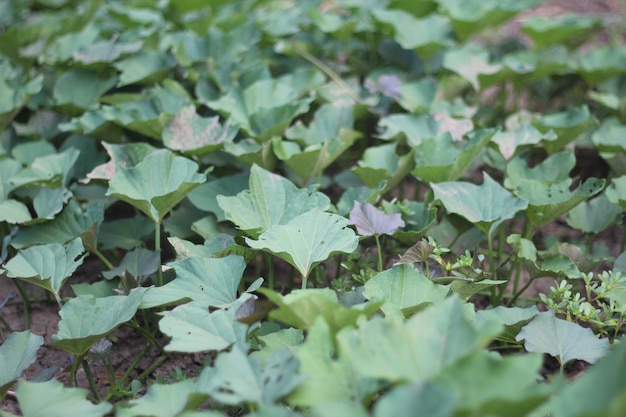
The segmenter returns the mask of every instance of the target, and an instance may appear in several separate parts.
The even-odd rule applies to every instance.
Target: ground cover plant
[[[0,416],[390,416],[621,416],[626,403],[626,262],[623,220],[626,207],[626,49],[621,42],[624,27],[607,17],[570,14],[553,18],[523,15],[542,1],[386,0],[260,0],[226,1],[4,0],[0,2],[0,211],[2,288],[16,289],[0,301]],[[60,318],[51,336],[34,330],[33,310],[44,305]],[[43,349],[65,352],[66,363],[32,368]],[[500,30],[516,17],[524,37],[507,38]],[[188,361],[165,376],[156,372],[171,357]],[[132,356],[118,362],[114,352],[129,343],[139,347]],[[20,322],[8,319],[9,308],[20,311]]]

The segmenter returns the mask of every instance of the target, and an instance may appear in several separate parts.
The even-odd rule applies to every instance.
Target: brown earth
[[[58,329],[58,307],[54,301],[46,298],[43,290],[28,287],[33,300],[31,312],[31,332],[44,336],[45,342],[38,352],[36,362],[25,371],[24,378],[30,380],[39,376],[52,375],[58,380],[68,384],[69,370],[72,359],[68,353],[50,347],[51,337]],[[626,13],[626,0],[551,0],[534,10],[522,14],[504,27],[504,36],[519,36],[519,27],[522,20],[532,15],[555,16],[566,13],[598,14],[606,17],[609,24],[609,30],[621,31]],[[157,361],[164,360],[142,380],[144,391],[146,380],[154,380],[158,378],[172,379],[177,369],[188,376],[194,376],[202,367],[206,355],[201,353],[191,355],[169,354],[165,357],[155,348],[150,348],[124,383],[126,384],[147,370]],[[126,327],[122,327],[113,333],[114,342],[109,355],[116,376],[119,380],[126,370],[146,345],[146,340],[135,331]],[[1,310],[2,316],[16,332],[24,329],[24,307],[18,294]],[[102,264],[94,257],[87,260],[66,284],[67,289],[71,283],[91,282],[100,275]],[[91,368],[102,397],[107,395],[110,385],[103,362],[93,362]],[[0,301],[5,299],[9,293],[19,294],[11,278],[0,277]],[[555,223],[541,233],[575,238],[567,228]],[[608,245],[614,248],[618,247],[622,231],[609,231],[601,237]],[[2,410],[18,413],[19,408],[10,392],[2,404]],[[77,375],[77,386],[88,388],[87,381],[81,366]],[[569,366],[576,369],[575,374],[585,367],[576,364]],[[541,287],[531,288],[531,295],[535,295]],[[166,340],[159,340],[163,345]]]

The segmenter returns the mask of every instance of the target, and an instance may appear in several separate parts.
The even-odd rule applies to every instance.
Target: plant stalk
[[[382,255],[381,247],[380,243],[379,236],[378,234],[374,234],[374,236],[377,248],[378,260],[378,272],[381,272],[383,268]]]
[[[87,360],[83,358],[82,363],[82,365],[86,375],[90,388],[95,399],[99,402],[101,399],[91,371]]]
[[[22,298],[22,302],[24,306],[24,320],[25,330],[30,329],[30,315],[31,303],[29,298],[22,283],[19,279],[16,279],[13,281],[19,293]]]
[[[161,249],[161,233],[160,228],[161,230],[161,224],[157,222],[155,229],[155,250],[158,254],[159,258],[159,266],[157,270],[157,286],[163,286],[163,274],[162,270]]]

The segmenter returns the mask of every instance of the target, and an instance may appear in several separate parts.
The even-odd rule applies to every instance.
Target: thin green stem
[[[308,284],[308,275],[303,275],[302,278],[302,282],[301,289],[306,289]]]
[[[272,258],[270,254],[266,252],[265,251],[264,256],[265,260],[268,266],[268,283],[269,289],[274,290],[275,284],[275,276],[274,263]]]
[[[536,278],[532,278],[528,280],[528,281],[519,291],[515,291],[509,303],[510,306],[513,306],[514,304],[524,291],[526,291],[532,284]]]
[[[14,331],[10,325],[4,318],[4,317],[0,315],[0,321],[8,332],[10,333],[14,332]]]
[[[31,303],[29,298],[22,283],[19,279],[16,279],[13,281],[22,299],[22,302],[24,306],[24,319],[25,329],[30,329],[30,315]]]
[[[159,266],[157,270],[157,286],[163,286],[163,275],[161,265],[161,229],[161,224],[157,222],[155,229],[155,250],[158,254],[159,258]]]
[[[141,380],[147,377],[166,360],[167,356],[163,355],[162,355],[154,361],[150,367],[149,367],[142,373],[137,377],[137,380]]]
[[[113,265],[99,250],[95,249],[93,253],[100,259],[107,268],[108,270],[113,269]]]
[[[492,279],[496,280],[495,266],[495,262],[493,252],[493,244],[492,240],[491,231],[489,231],[487,235],[488,251],[490,270],[491,276],[492,274]],[[491,302],[494,307],[497,305],[500,299],[500,296],[496,296],[496,288],[492,286],[491,291]]]
[[[361,100],[357,93],[352,90],[343,80],[337,73],[324,63],[320,60],[303,49],[294,43],[295,51],[301,55],[305,59],[310,62],[317,67],[322,71],[337,84],[357,103],[361,103]]]
[[[122,385],[124,385],[132,372],[135,368],[139,362],[146,354],[149,350],[152,345],[148,342],[145,347],[142,350],[135,358],[130,365],[122,377],[121,382]]]
[[[381,272],[383,268],[382,256],[382,252],[380,243],[379,236],[378,234],[374,234],[374,236],[377,248],[378,260],[378,272]]]
[[[74,386],[75,387],[77,386],[76,375],[79,367],[82,361],[84,356],[83,355],[79,355],[74,357],[74,361],[71,368],[69,378],[69,385],[70,387]]]
[[[92,374],[87,360],[83,358],[82,363],[82,365],[86,375],[90,388],[95,399],[99,402],[100,400],[100,396]]]

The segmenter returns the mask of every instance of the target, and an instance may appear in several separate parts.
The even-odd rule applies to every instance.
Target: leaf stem
[[[30,315],[31,303],[29,298],[22,283],[19,279],[16,279],[13,281],[17,289],[21,296],[24,307],[24,318],[25,330],[30,329]]]
[[[274,262],[269,253],[265,252],[264,255],[265,261],[267,262],[268,266],[268,283],[269,289],[274,290],[275,284],[275,277]]]
[[[103,263],[106,267],[108,270],[113,269],[113,265],[99,250],[95,249],[94,248],[94,252],[93,252]]]
[[[82,365],[86,375],[90,388],[95,399],[99,402],[101,399],[96,385],[91,371],[87,360],[83,358],[82,362]]]
[[[151,366],[150,366],[143,372],[137,377],[137,380],[141,380],[147,377],[148,376],[165,361],[167,357],[166,355],[162,355],[153,362]]]
[[[490,270],[491,275],[492,279],[496,280],[495,268],[495,264],[493,250],[493,244],[492,240],[491,229],[487,234],[488,251]],[[500,296],[496,296],[496,288],[491,286],[491,304],[495,307],[500,300]]]
[[[159,258],[159,266],[157,270],[157,286],[163,286],[163,274],[162,270],[161,247],[161,224],[156,222],[155,233],[155,250],[158,254]]]
[[[330,67],[314,56],[310,54],[294,42],[294,47],[295,51],[299,54],[305,59],[310,62],[317,67],[322,71],[345,91],[357,104],[361,104],[361,100],[357,93],[352,90],[335,71],[330,68]]]
[[[379,236],[378,234],[374,234],[374,236],[377,248],[378,260],[378,272],[381,272],[383,267],[381,246],[380,243]]]
[[[146,354],[149,350],[152,345],[151,343],[146,343],[146,345],[142,350],[135,358],[130,365],[122,377],[121,382],[122,385],[124,385],[126,381],[139,362]]]
[[[69,386],[72,387],[72,386],[77,387],[76,375],[78,370],[78,368],[81,363],[83,359],[84,355],[77,355],[79,356],[75,356],[72,365],[70,372],[69,379]]]

